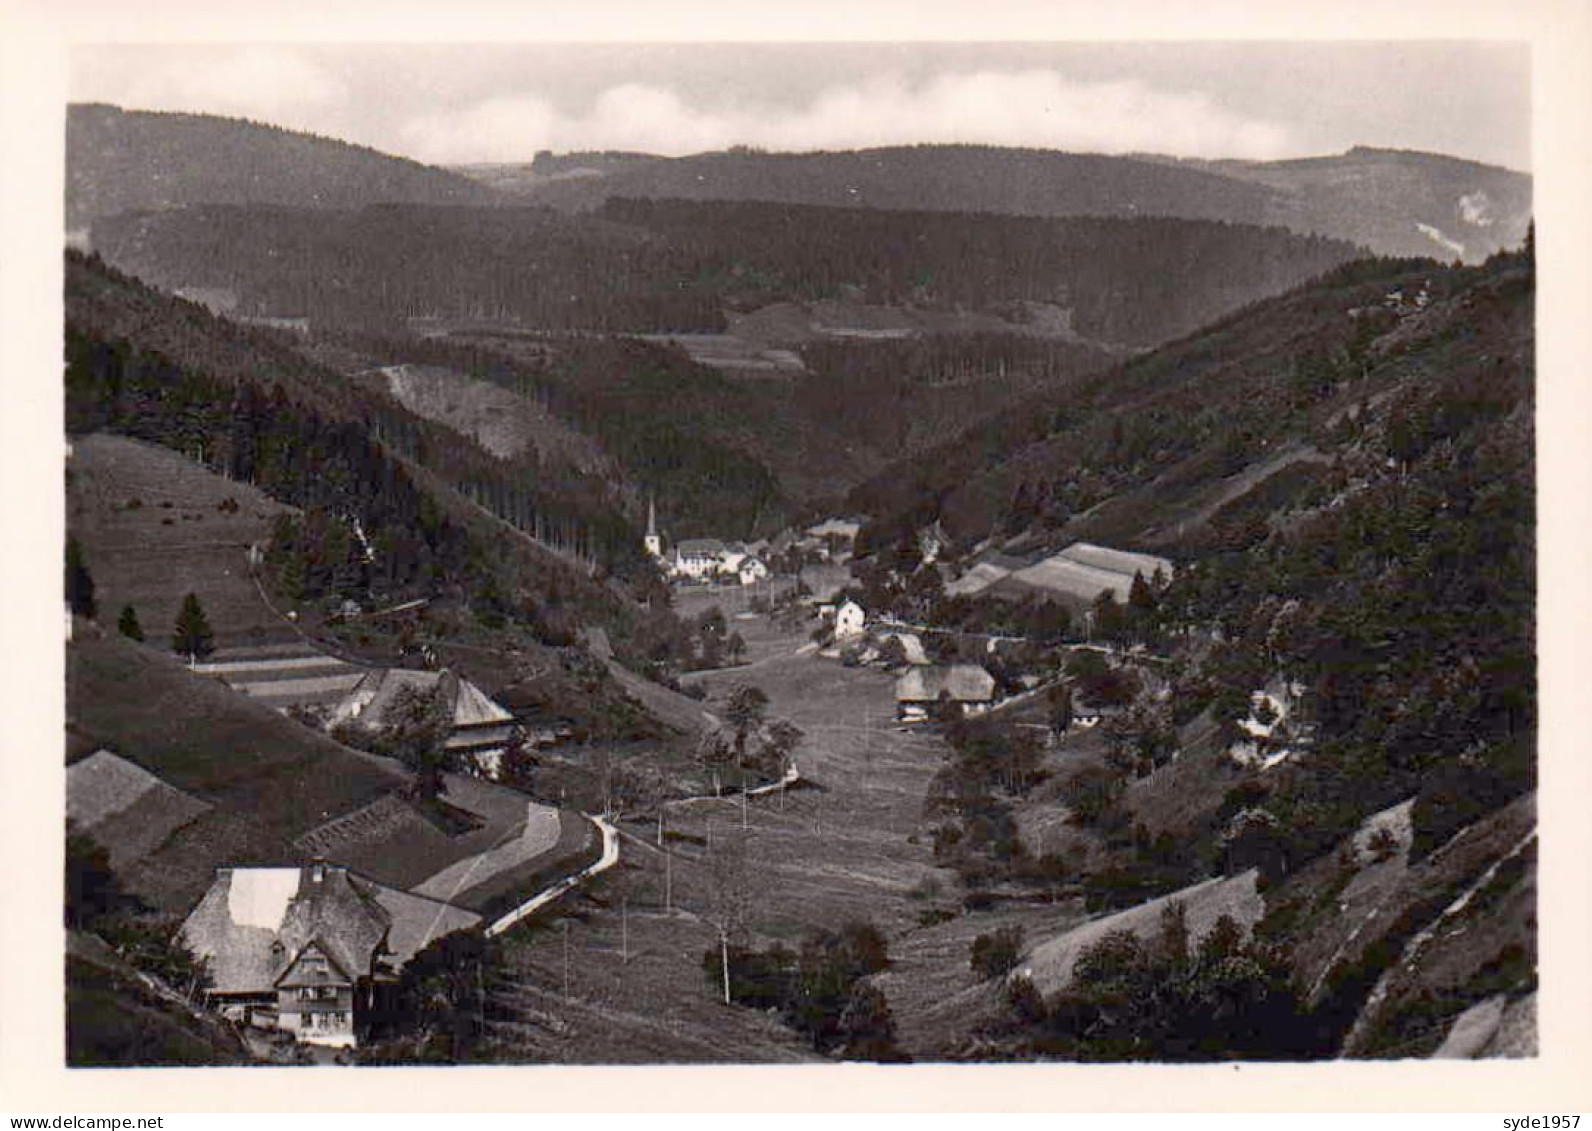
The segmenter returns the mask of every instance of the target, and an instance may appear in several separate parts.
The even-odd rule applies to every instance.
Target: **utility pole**
[[[743,777],[741,793],[741,819],[742,829],[746,830],[748,826],[748,806],[749,790]]]
[[[666,913],[672,913],[672,852],[665,847],[664,851],[666,872],[665,895],[665,909]]]
[[[727,945],[728,934],[727,930],[721,928],[720,932],[721,954],[721,961],[723,977],[723,987],[725,1005],[731,1005],[731,995]]]

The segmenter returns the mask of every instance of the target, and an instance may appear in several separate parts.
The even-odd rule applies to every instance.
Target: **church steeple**
[[[655,500],[649,495],[647,528],[644,540],[644,547],[647,553],[655,558],[662,557],[661,540],[657,530],[655,508]]]

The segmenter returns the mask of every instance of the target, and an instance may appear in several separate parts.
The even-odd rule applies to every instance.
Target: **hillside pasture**
[[[67,528],[81,543],[96,586],[100,622],[113,625],[123,605],[133,605],[149,643],[164,647],[185,594],[197,593],[220,648],[292,639],[292,632],[263,602],[249,572],[247,553],[252,544],[268,542],[274,517],[291,510],[246,484],[227,479],[169,449],[121,436],[94,434],[74,438],[67,464]]]
[[[355,810],[403,786],[408,777],[393,763],[356,753],[211,679],[195,675],[178,662],[150,648],[85,627],[67,649],[67,715],[73,730],[211,807],[133,869],[134,884],[145,883],[156,902],[177,910],[208,884],[211,870],[219,864],[285,862],[299,858],[289,844],[295,837],[333,817]]]
[[[1048,994],[1063,990],[1070,984],[1075,963],[1086,950],[1114,932],[1128,930],[1144,939],[1159,933],[1163,912],[1177,904],[1185,910],[1191,940],[1196,942],[1208,933],[1222,915],[1230,916],[1241,928],[1250,929],[1264,916],[1265,902],[1256,885],[1258,873],[1253,870],[1232,877],[1210,879],[1112,915],[1097,918],[1058,936],[1036,943],[1023,955],[1015,972],[1030,979],[1042,993]]]
[[[113,867],[123,867],[150,854],[177,830],[202,815],[209,806],[169,786],[151,773],[103,749],[67,767],[67,818],[106,849]]]

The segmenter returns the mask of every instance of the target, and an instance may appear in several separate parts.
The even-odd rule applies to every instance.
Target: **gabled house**
[[[975,714],[989,709],[994,704],[996,685],[994,677],[981,666],[969,664],[913,666],[897,679],[895,687],[898,719],[902,721],[920,721],[932,717],[934,711],[943,703],[958,703],[966,713]]]
[[[220,867],[211,886],[179,930],[179,938],[207,965],[211,976],[208,1003],[229,1018],[253,1026],[285,1030],[304,1042],[344,1047],[354,1045],[369,1023],[391,1004],[391,993],[402,966],[434,938],[479,924],[477,915],[436,901],[389,889],[351,875],[344,867],[318,860],[302,867]]]
[[[748,555],[739,565],[738,573],[740,582],[743,586],[749,586],[766,579],[769,575],[769,570],[766,564],[760,559],[754,556]]]
[[[858,603],[848,599],[835,610],[835,625],[834,629],[836,640],[842,640],[861,635],[865,631],[866,613]]]
[[[404,691],[425,695],[439,689],[453,723],[445,745],[449,752],[489,777],[495,777],[501,758],[515,738],[516,723],[513,715],[470,682],[449,671],[431,672],[395,668],[374,670],[367,674],[336,704],[328,720],[328,728],[353,722],[379,732],[395,725]]]

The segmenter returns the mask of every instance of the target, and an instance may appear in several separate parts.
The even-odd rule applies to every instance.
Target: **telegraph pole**
[[[666,848],[664,850],[666,871],[665,898],[665,911],[672,914],[672,852]]]

